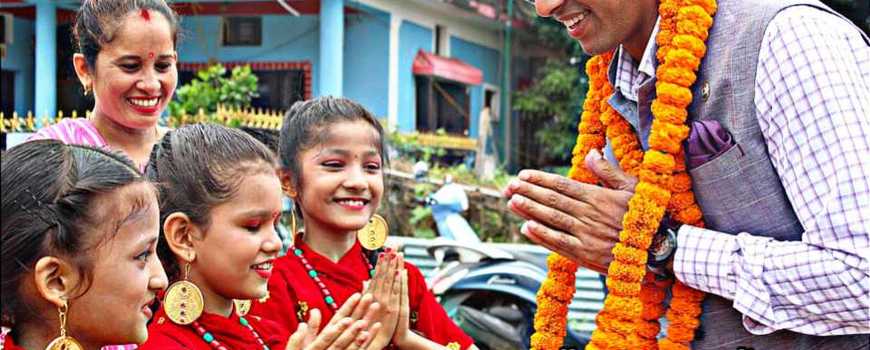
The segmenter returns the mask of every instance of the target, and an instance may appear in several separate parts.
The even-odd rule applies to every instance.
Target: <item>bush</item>
[[[208,114],[213,114],[217,109],[218,105],[223,105],[229,107],[249,107],[253,98],[258,97],[258,78],[252,72],[250,66],[235,66],[227,77],[227,69],[218,63],[198,72],[195,78],[190,82],[177,89],[176,99],[169,104],[169,112],[174,119],[182,115],[195,115],[201,109]]]

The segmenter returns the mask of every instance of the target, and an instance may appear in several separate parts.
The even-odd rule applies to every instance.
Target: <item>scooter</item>
[[[462,186],[451,182],[448,177],[442,187],[422,200],[422,204],[430,206],[439,235],[426,250],[437,261],[437,267],[427,282],[430,289],[454,321],[474,340],[478,348],[495,350],[530,349],[530,337],[533,332],[533,320],[536,309],[536,293],[546,276],[546,258],[518,251],[507,251],[482,242],[461,214],[468,209],[468,198]],[[569,329],[562,349],[580,349],[588,342],[588,338]],[[415,175],[419,180],[423,177],[416,170]]]

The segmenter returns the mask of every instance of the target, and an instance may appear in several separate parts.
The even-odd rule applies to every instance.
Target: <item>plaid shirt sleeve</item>
[[[815,335],[840,335],[870,332],[870,175],[870,48],[856,30],[841,19],[817,9],[802,6],[783,10],[768,26],[762,44],[756,76],[755,103],[760,124],[772,160],[794,209],[805,230],[800,241],[786,242],[744,233],[734,235],[686,226],[680,229],[674,267],[677,278],[692,287],[734,300],[734,308],[742,314],[745,328],[753,334],[768,334],[780,328]]]

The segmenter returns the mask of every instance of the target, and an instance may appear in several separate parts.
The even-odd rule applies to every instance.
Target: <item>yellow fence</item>
[[[249,127],[271,129],[280,129],[283,119],[283,113],[278,111],[249,108],[228,107],[218,106],[217,111],[211,115],[202,110],[195,115],[172,116],[168,119],[170,127],[174,128],[188,124],[207,122],[212,122],[232,127]],[[66,116],[63,111],[59,111],[52,119],[48,115],[37,118],[29,111],[24,117],[15,112],[9,117],[0,112],[1,123],[0,124],[0,132],[8,133],[15,132],[37,132],[37,121],[42,128],[57,123],[66,117],[73,118],[83,117],[74,111]],[[86,112],[85,118],[90,117],[90,112]]]
[[[209,114],[201,109],[196,115],[189,115],[185,114],[169,118],[169,126],[174,128],[182,125],[206,122],[211,122],[233,127],[248,127],[268,129],[280,129],[283,121],[283,112],[258,108],[246,108],[218,106],[217,111],[213,114]]]
[[[38,120],[43,127],[56,123],[59,123],[65,116],[63,111],[59,111],[53,119],[46,115],[39,118],[35,117],[32,112],[28,112],[25,116],[21,116],[15,111],[9,119],[4,113],[0,112],[0,119],[2,119],[2,123],[0,123],[0,132],[8,133],[11,132],[35,132],[37,129],[36,125]],[[77,118],[82,117],[74,110],[69,116],[69,118]],[[90,116],[90,112],[87,112],[86,118]]]

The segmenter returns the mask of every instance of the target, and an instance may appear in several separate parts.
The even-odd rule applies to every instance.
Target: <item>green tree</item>
[[[249,107],[253,98],[258,97],[257,87],[258,79],[252,72],[248,65],[234,67],[227,77],[227,69],[218,63],[198,72],[195,78],[190,82],[179,88],[176,93],[176,99],[169,104],[169,110],[172,117],[177,117],[183,114],[194,115],[201,109],[209,114],[215,112],[219,104],[227,106],[240,107]]]

